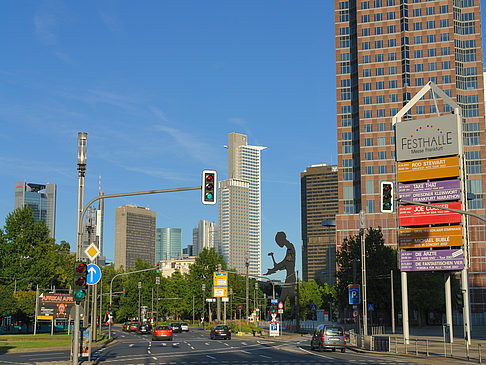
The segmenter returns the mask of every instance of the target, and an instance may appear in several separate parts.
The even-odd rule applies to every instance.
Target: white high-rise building
[[[214,247],[218,253],[222,253],[220,251],[218,239],[218,227],[216,222],[211,222],[207,220],[200,220],[198,223],[198,227],[193,229],[193,255],[199,255],[200,252],[202,252],[204,248],[209,248]]]
[[[219,234],[222,252],[229,267],[237,269],[241,274],[246,272],[245,262],[249,261],[249,273],[253,275],[261,275],[261,151],[267,147],[247,145],[247,135],[234,132],[228,135],[228,180],[219,182]],[[247,203],[247,207],[242,206]]]

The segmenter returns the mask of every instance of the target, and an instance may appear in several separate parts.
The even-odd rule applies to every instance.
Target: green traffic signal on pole
[[[82,302],[86,298],[87,288],[87,267],[86,263],[79,261],[75,263],[74,282],[73,292],[74,294],[74,300],[78,303]]]
[[[393,211],[393,183],[388,181],[382,181],[381,184],[380,191],[381,195],[380,210],[383,213],[392,213]]]
[[[217,176],[216,170],[203,170],[202,175],[202,184],[201,188],[202,190],[202,194],[201,198],[203,204],[208,205],[215,205],[216,203]]]

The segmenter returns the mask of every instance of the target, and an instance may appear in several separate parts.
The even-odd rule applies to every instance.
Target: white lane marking
[[[209,358],[215,360],[216,358],[212,356],[208,355],[205,355]]]
[[[162,346],[165,347],[168,345],[166,343],[162,343]]]
[[[259,355],[262,357],[266,358],[271,359],[272,357],[264,355]]]
[[[209,346],[209,343],[207,342],[204,344]]]
[[[157,360],[157,357],[151,357],[155,360]]]
[[[151,354],[151,352],[152,351],[148,350],[148,353]]]
[[[229,344],[225,343],[224,344],[224,345],[229,346]]]
[[[299,346],[298,348],[302,350],[303,351],[316,356],[322,357],[328,359],[334,359],[334,358],[323,355],[319,353],[313,352],[310,351],[303,348]]]
[[[130,344],[129,347],[133,347],[134,345],[135,344]]]

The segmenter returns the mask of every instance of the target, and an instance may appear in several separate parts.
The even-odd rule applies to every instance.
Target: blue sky
[[[56,240],[66,240],[75,248],[77,189],[76,154],[78,131],[88,132],[88,145],[85,202],[97,195],[99,174],[105,194],[200,185],[201,169],[216,168],[221,179],[227,178],[227,134],[236,131],[248,135],[249,144],[269,147],[262,154],[262,268],[264,272],[272,265],[267,253],[273,251],[278,261],[285,253],[273,242],[276,231],[284,231],[297,248],[299,271],[301,266],[300,174],[309,165],[323,163],[336,163],[335,63],[333,1],[253,1],[82,1],[14,1],[0,3],[0,85],[0,223],[14,207],[14,183],[18,180],[39,183],[55,182],[58,186]],[[106,200],[105,221],[105,255],[114,259],[114,229],[115,207],[129,203],[148,207],[157,212],[157,227],[182,227],[184,247],[192,242],[192,230],[200,219],[217,220],[217,207],[201,205],[199,191]]]

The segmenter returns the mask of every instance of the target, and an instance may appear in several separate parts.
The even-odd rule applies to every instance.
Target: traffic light
[[[463,293],[461,292],[457,293],[456,293],[455,297],[456,299],[456,303],[458,307],[462,308],[463,306]]]
[[[216,271],[219,272],[221,271],[222,267],[222,265],[221,264],[217,264],[216,267]]]
[[[212,205],[216,204],[216,198],[217,174],[215,170],[203,170],[202,175],[202,203],[206,205]]]
[[[74,300],[78,303],[82,302],[85,299],[87,291],[87,265],[82,262],[76,262],[75,266],[74,281]]]
[[[126,290],[124,288],[123,290],[123,296],[127,295],[126,294]]]
[[[274,302],[273,304],[272,302],[270,310],[271,315],[276,315],[277,313],[277,307]]]
[[[160,263],[157,263],[156,268],[156,273],[159,274],[160,272]]]
[[[113,310],[112,305],[109,305],[109,315],[112,316],[113,316]]]
[[[388,181],[382,181],[381,184],[381,200],[380,209],[382,213],[392,213],[393,211],[393,183]]]

